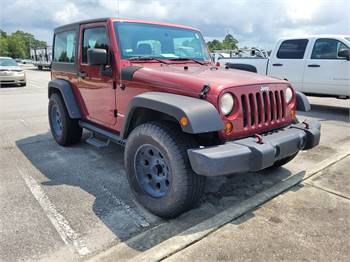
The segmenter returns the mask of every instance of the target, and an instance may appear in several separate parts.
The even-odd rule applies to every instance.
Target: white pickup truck
[[[222,66],[250,71],[271,76],[290,81],[296,89],[306,94],[320,96],[332,96],[342,98],[350,98],[350,36],[332,35],[320,35],[316,36],[293,38],[285,38],[278,41],[276,47],[272,52],[269,58],[219,58],[218,62]]]

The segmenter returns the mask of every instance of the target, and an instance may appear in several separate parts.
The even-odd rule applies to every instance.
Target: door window
[[[282,42],[277,53],[277,57],[281,59],[303,59],[305,51],[308,41],[307,39],[297,39],[293,40],[286,40]]]
[[[93,28],[85,29],[83,34],[83,38],[82,63],[87,63],[87,50],[90,48],[97,48],[104,49],[108,51],[109,47],[107,35],[105,27],[97,27]]]
[[[317,39],[313,48],[311,59],[343,59],[345,58],[338,57],[338,52],[341,50],[346,49],[350,49],[341,42],[337,40],[333,39]]]
[[[54,46],[54,62],[59,62],[74,63],[75,59],[75,31],[67,31],[65,32],[59,33],[55,35]]]

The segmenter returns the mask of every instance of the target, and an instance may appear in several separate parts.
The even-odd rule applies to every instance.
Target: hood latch
[[[199,95],[199,98],[204,99],[206,99],[207,95],[207,94],[210,90],[210,88],[209,84],[204,84],[202,89]]]

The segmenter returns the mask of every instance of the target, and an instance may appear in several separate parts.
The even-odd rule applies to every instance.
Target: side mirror
[[[345,59],[350,60],[350,49],[343,49],[338,52],[338,57],[347,58]]]
[[[87,56],[88,64],[91,65],[105,65],[109,62],[106,61],[108,60],[107,56],[107,52],[105,49],[93,48],[89,48],[87,51]]]

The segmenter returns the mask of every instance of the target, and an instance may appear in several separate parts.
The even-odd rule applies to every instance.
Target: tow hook
[[[309,129],[309,125],[306,121],[306,119],[302,122],[305,126],[305,129]]]
[[[263,140],[262,136],[258,134],[254,134],[254,135],[257,140],[256,142],[259,144],[263,144]]]

